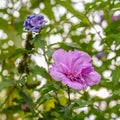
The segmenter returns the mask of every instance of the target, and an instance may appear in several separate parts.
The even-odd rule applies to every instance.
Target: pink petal
[[[100,82],[100,78],[101,78],[100,74],[94,71],[94,72],[89,73],[87,76],[83,77],[85,79],[87,86],[91,86],[99,83]]]
[[[78,73],[80,73],[82,69],[82,67],[87,66],[90,64],[91,58],[87,53],[80,51],[75,50],[74,53],[74,58],[72,62],[72,70],[74,71],[78,71]]]
[[[63,49],[59,49],[57,50],[53,53],[53,57],[52,55],[54,61],[56,64],[60,62],[63,62],[64,60],[65,55],[66,57],[66,51],[63,50]]]
[[[72,56],[73,52],[71,51],[67,52],[62,49],[58,49],[60,50],[56,50],[53,54],[53,59],[56,65],[66,66],[67,70],[70,70],[71,69],[71,65],[73,54]]]
[[[50,68],[50,74],[53,79],[57,81],[59,81],[64,78],[65,75],[57,70],[55,67],[51,67],[53,68]]]
[[[63,84],[68,86],[76,90],[80,90],[84,89],[84,86],[78,82],[74,81],[73,82],[67,78],[63,78],[65,79],[62,79],[62,82]]]

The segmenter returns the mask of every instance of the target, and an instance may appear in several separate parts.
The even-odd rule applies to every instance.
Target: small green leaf
[[[0,91],[4,89],[5,88],[10,87],[15,85],[15,82],[12,80],[5,80],[7,81],[2,81],[0,84]]]
[[[59,43],[60,45],[60,47],[70,50],[68,49],[76,49],[74,48],[79,49],[81,49],[80,45],[74,42],[70,43]]]
[[[75,100],[75,102],[79,108],[85,107],[93,103],[92,102],[92,101],[79,100]]]
[[[38,99],[36,103],[38,106],[42,104],[46,101],[51,98],[49,95],[45,95],[43,96],[42,96]]]
[[[7,108],[2,111],[4,113],[10,114],[14,114],[20,112],[21,108],[19,105],[13,105],[15,106],[11,106]]]
[[[120,89],[116,90],[112,93],[115,95],[116,95],[120,96]]]
[[[114,85],[117,85],[120,78],[120,68],[118,66],[112,73],[112,81]]]
[[[41,75],[43,77],[47,79],[51,78],[50,77],[49,73],[47,72],[45,68],[37,66],[33,64],[30,64],[29,66],[32,72],[32,73]]]
[[[46,84],[41,88],[39,90],[42,95],[44,95],[49,92],[53,90],[54,88],[53,89],[53,84],[49,83],[50,84]]]
[[[72,118],[71,117],[71,115],[73,104],[69,104],[71,105],[66,106],[64,110],[64,116],[65,120]]]
[[[40,34],[41,35],[36,35],[31,42],[32,45],[33,43],[36,48],[40,48],[44,50],[45,48],[45,46],[46,42],[44,37]]]
[[[23,86],[25,85],[25,82],[26,76],[22,76],[20,80],[16,81],[19,82],[17,83]]]
[[[22,90],[19,90],[19,93],[20,95],[28,106],[31,112],[34,113],[34,106],[31,96],[26,92]]]
[[[16,51],[12,53],[9,57],[9,58],[18,57],[21,55],[22,55],[27,52],[26,49],[23,49],[20,48],[16,49]]]

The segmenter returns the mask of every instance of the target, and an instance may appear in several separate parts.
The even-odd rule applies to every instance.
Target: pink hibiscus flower
[[[60,81],[64,84],[76,90],[80,90],[85,89],[89,86],[91,86],[99,83],[101,78],[100,74],[93,70],[95,69],[92,67],[91,58],[87,53],[80,51],[76,50],[72,51],[68,51],[68,52],[62,49],[59,49],[54,52],[52,57],[53,57],[54,62],[55,62],[50,69],[50,74],[54,80],[59,81]]]

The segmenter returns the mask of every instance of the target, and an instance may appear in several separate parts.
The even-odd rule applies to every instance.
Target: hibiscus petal
[[[100,78],[101,78],[100,74],[94,71],[95,72],[92,72],[87,75],[83,77],[85,79],[87,86],[91,86],[99,83],[100,82]]]
[[[56,50],[53,54],[53,57],[52,55],[54,62],[55,60],[55,64],[61,64],[61,63],[65,65],[69,68],[71,69],[72,68],[71,65],[73,54],[72,56],[73,52],[74,51],[69,51],[67,52],[62,49],[58,49],[60,50]]]
[[[62,82],[63,84],[68,86],[76,90],[80,90],[84,89],[84,86],[78,82],[74,81],[73,82],[66,77],[65,76],[62,80]]]
[[[85,62],[86,63],[91,61],[91,57],[86,53],[82,51],[74,50],[74,56],[79,56],[79,62],[80,60],[83,64]]]
[[[64,78],[65,75],[57,70],[55,67],[51,67],[53,68],[50,68],[50,74],[54,80],[59,81]]]
[[[72,71],[77,71],[78,75],[81,71],[83,66],[88,66],[91,60],[91,58],[87,53],[80,51],[75,50],[74,53],[74,57],[72,63]]]
[[[53,54],[53,56],[52,56],[54,61],[55,61],[56,64],[62,62],[63,62],[66,52],[62,49],[60,49],[56,50]]]

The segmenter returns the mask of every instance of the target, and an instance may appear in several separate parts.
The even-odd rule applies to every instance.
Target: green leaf
[[[42,96],[38,99],[36,103],[38,106],[42,104],[46,101],[51,98],[49,95],[45,95],[43,96]]]
[[[91,102],[93,101],[80,100],[81,99],[73,101],[77,104],[76,106],[80,108],[85,107],[93,103]]]
[[[54,51],[52,48],[49,48],[46,52],[47,55],[49,59],[51,58]]]
[[[71,119],[72,114],[71,116],[71,114],[73,106],[73,104],[69,104],[71,105],[67,105],[64,109],[64,116],[65,120],[70,119]]]
[[[22,90],[19,90],[19,93],[20,95],[28,106],[31,112],[34,113],[34,106],[31,96],[26,92]]]
[[[43,77],[47,79],[50,79],[50,75],[49,74],[46,70],[45,68],[37,66],[33,64],[30,64],[29,66],[32,72],[32,73],[41,75]]]
[[[0,84],[0,91],[8,87],[10,87],[16,85],[15,81],[11,80],[5,80],[7,81],[2,81]]]
[[[60,48],[61,47],[68,50],[71,49],[75,49],[75,48],[77,49],[81,49],[80,45],[75,42],[71,42],[73,43],[58,43],[60,44]]]
[[[36,48],[40,48],[44,50],[45,48],[45,46],[46,42],[44,37],[40,34],[41,35],[36,35],[31,42],[32,45],[33,43]]]
[[[120,68],[118,66],[112,73],[112,81],[114,85],[117,85],[120,78]]]
[[[10,114],[14,114],[20,112],[21,108],[19,105],[13,105],[15,106],[11,106],[7,108],[2,111],[4,113]]]
[[[49,92],[53,90],[54,88],[52,83],[47,84],[47,82],[43,87],[38,90],[41,94],[42,95],[44,95]]]
[[[19,49],[15,49],[17,50],[9,56],[9,58],[20,57],[18,56],[22,55],[28,51],[25,49],[17,48]]]
[[[27,76],[22,76],[20,80],[17,81],[19,85],[20,84],[22,86],[24,86],[26,82],[25,83],[26,77]]]
[[[120,96],[120,89],[113,91],[113,94],[116,95]]]

